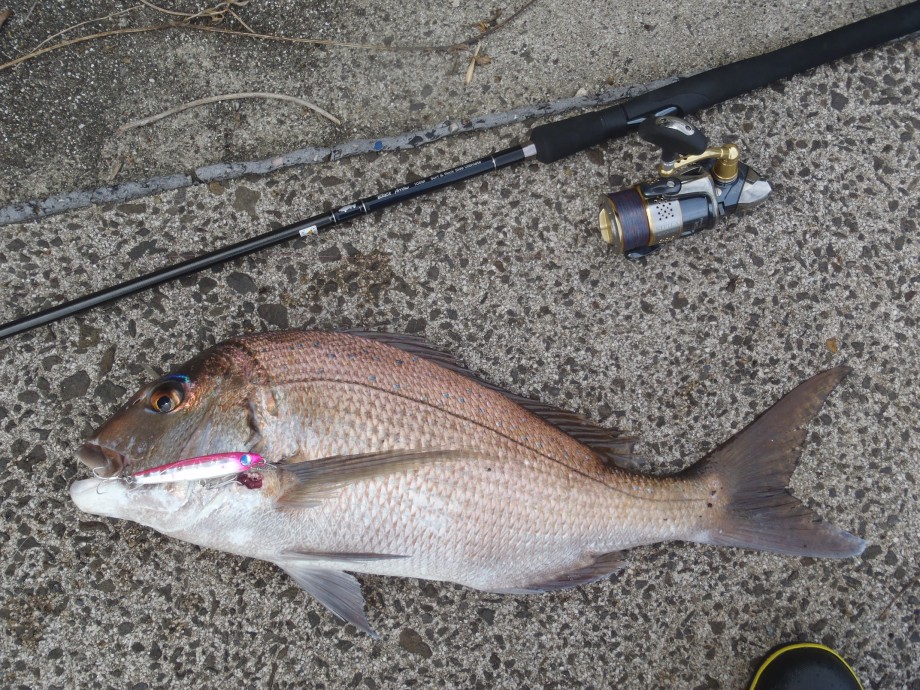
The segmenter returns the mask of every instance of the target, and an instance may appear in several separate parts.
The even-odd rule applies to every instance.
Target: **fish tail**
[[[708,491],[707,508],[703,531],[694,536],[694,541],[725,546],[735,546],[799,556],[845,558],[860,555],[866,545],[863,540],[826,522],[789,492],[788,484],[801,452],[801,446],[806,436],[806,426],[817,413],[829,394],[851,369],[839,367],[818,374],[798,386],[747,427],[685,473],[702,481]]]

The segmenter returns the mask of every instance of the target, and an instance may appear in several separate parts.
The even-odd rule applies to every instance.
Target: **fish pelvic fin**
[[[315,598],[339,618],[375,639],[379,639],[379,635],[371,627],[366,617],[364,609],[365,604],[360,585],[356,578],[349,574],[338,570],[314,567],[308,562],[301,562],[294,560],[286,560],[277,563],[298,585]]]
[[[817,413],[830,393],[850,371],[849,367],[838,367],[818,374],[801,384],[765,412],[751,424],[683,474],[702,482],[710,490],[707,505],[714,517],[693,540],[721,546],[733,546],[800,556],[847,558],[861,554],[866,545],[863,540],[826,522],[789,492],[788,483],[800,456],[807,425]]]

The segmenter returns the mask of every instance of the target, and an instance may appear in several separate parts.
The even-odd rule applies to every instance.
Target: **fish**
[[[826,522],[788,491],[809,423],[849,369],[842,366],[819,373],[798,386],[741,431],[684,471],[661,477],[642,471],[634,436],[599,426],[580,415],[506,391],[479,378],[457,359],[412,336],[369,332],[291,330],[244,335],[221,342],[139,390],[88,438],[76,455],[94,474],[71,484],[70,494],[78,509],[95,515],[130,520],[189,543],[274,563],[336,616],[373,637],[356,573],[451,582],[485,592],[524,594],[553,592],[610,578],[626,566],[625,551],[641,545],[677,541],[769,551],[794,556],[845,558],[860,555],[866,544],[861,539]],[[257,453],[273,468],[256,483],[168,482],[137,486],[117,480],[174,459],[235,452]]]

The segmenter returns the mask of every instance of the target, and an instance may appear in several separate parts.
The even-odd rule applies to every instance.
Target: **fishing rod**
[[[603,240],[631,258],[643,256],[663,243],[716,224],[720,217],[758,205],[770,193],[769,185],[739,160],[739,150],[732,144],[710,148],[703,134],[679,118],[681,117],[847,55],[920,31],[920,0],[765,54],[705,71],[605,109],[538,126],[532,130],[530,141],[369,197],[359,199],[329,211],[0,325],[0,339],[31,329],[290,240],[325,233],[330,227],[448,186],[534,158],[543,163],[551,163],[636,129],[645,139],[663,150],[656,180],[602,197],[599,221]]]

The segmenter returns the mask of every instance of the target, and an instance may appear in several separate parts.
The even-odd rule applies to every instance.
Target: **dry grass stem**
[[[124,163],[124,159],[119,158],[112,167],[106,181],[110,184],[115,180],[118,174],[122,168]]]
[[[160,30],[170,28],[174,25],[168,24],[151,26],[119,29],[102,32],[64,41],[44,48],[38,49],[7,62],[0,64],[0,71],[10,68],[29,60],[49,52],[55,51],[66,47],[110,36],[139,33]]]
[[[445,52],[468,50],[476,41],[477,47],[467,72],[467,85],[471,82],[476,64],[486,64],[482,61],[476,62],[481,39],[506,26],[537,1],[529,0],[504,21],[481,31],[479,35],[456,44],[435,46],[431,45],[399,45],[369,44],[323,39],[304,38],[256,33],[232,8],[247,5],[249,0],[228,0],[194,14],[180,12],[161,7],[150,0],[139,0],[140,4],[99,18],[88,20],[65,29],[47,38],[28,53],[0,65],[0,72],[47,53],[82,43],[112,36],[141,33],[169,29],[197,30],[281,42],[369,50],[394,51]],[[182,18],[183,21],[140,27],[129,27],[100,32],[64,41],[45,47],[48,42],[78,27],[116,17],[133,11],[141,7],[147,7],[161,13]],[[226,14],[230,14],[246,31],[190,23],[192,19],[207,18],[218,23]]]
[[[256,33],[231,7],[231,5],[239,7],[245,6],[249,0],[230,0],[227,2],[222,2],[213,7],[207,8],[197,13],[188,13],[167,9],[155,4],[149,0],[140,0],[143,4],[149,8],[162,13],[183,18],[187,21],[204,17],[210,18],[212,22],[216,23],[221,21],[225,14],[229,14],[242,26],[250,33]]]
[[[169,29],[193,30],[226,34],[273,41],[350,48],[388,51],[405,50],[429,51],[434,50],[462,50],[466,47],[461,44],[448,47],[408,46],[388,46],[381,44],[363,44],[321,39],[311,39],[245,32],[217,27],[183,23],[169,23],[157,25],[117,29],[89,35],[61,42],[44,48],[38,49],[0,65],[0,72],[44,54],[74,45],[111,36],[141,33]]]
[[[240,24],[251,33],[256,33],[237,13],[232,10],[228,10],[229,14],[236,19],[236,21]]]
[[[180,17],[189,20],[200,18],[208,18],[215,22],[222,20],[223,16],[228,13],[232,15],[245,26],[245,24],[232,9],[231,6],[241,7],[246,6],[250,0],[226,0],[214,6],[205,8],[195,13],[184,12],[168,9],[154,3],[150,0],[139,0],[146,6],[154,10],[168,15]],[[250,31],[252,30],[247,26]]]
[[[142,5],[135,5],[126,9],[101,17],[85,21],[75,25],[66,28],[46,38],[32,49],[32,52],[37,51],[53,39],[79,27],[113,18],[133,11],[139,9]]]
[[[470,85],[472,81],[474,74],[475,68],[477,64],[477,60],[481,46],[481,43],[477,43],[476,47],[469,64],[464,82],[466,86]]]
[[[282,36],[277,35],[245,32],[218,27],[193,24],[177,24],[178,28],[257,38],[265,40],[336,47],[389,51],[431,51],[464,49],[464,45],[452,46],[389,46],[382,44],[367,44],[346,42],[326,39],[316,39]]]
[[[890,600],[881,613],[878,618],[881,620],[886,618],[891,608],[894,604],[903,594],[920,580],[920,572],[917,575],[899,590],[895,596]]]
[[[29,9],[26,13],[22,20],[23,24],[27,24],[29,19],[39,0],[34,0]]]
[[[185,18],[193,16],[192,14],[164,8],[151,2],[148,0],[140,0],[141,3],[149,8],[164,14],[181,17],[185,17]]]
[[[504,22],[493,24],[487,27],[484,25],[480,30],[480,34],[465,41],[463,43],[470,46],[475,42],[481,41],[485,37],[505,27],[534,4],[537,0],[529,0],[525,4],[509,16]],[[497,20],[498,16],[493,14],[494,19]]]
[[[195,100],[175,107],[161,113],[145,118],[132,121],[118,128],[118,133],[122,133],[128,130],[147,125],[191,108],[223,101],[252,98],[271,99],[280,100],[297,104],[310,109],[328,119],[337,125],[341,125],[341,121],[323,109],[303,99],[287,95],[262,92],[243,92],[213,96]]]
[[[194,18],[208,18],[214,23],[219,23],[227,13],[237,16],[232,10],[232,6],[242,7],[247,5],[250,0],[225,0],[212,7],[206,8],[191,17]]]

